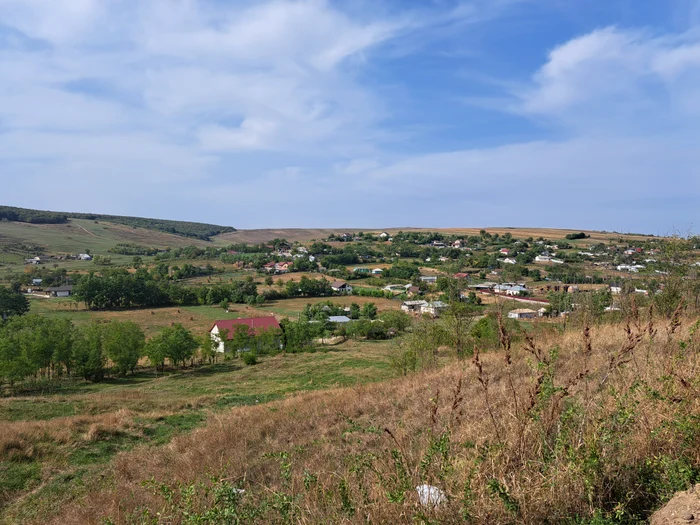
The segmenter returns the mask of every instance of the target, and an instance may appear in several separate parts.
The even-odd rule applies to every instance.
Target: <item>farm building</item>
[[[334,292],[344,294],[348,294],[352,293],[352,288],[353,287],[342,281],[338,281],[331,283],[331,287]]]
[[[67,297],[71,296],[73,289],[73,285],[66,285],[68,286],[48,287],[45,291],[46,295],[53,297]]]
[[[532,319],[538,317],[538,312],[530,309],[517,309],[511,310],[508,314],[508,318],[515,319]]]
[[[234,338],[235,331],[238,327],[243,326],[247,327],[250,335],[258,335],[267,330],[277,330],[281,331],[281,327],[274,316],[267,317],[245,318],[223,320],[219,320],[214,323],[209,330],[211,339],[216,343],[216,351],[223,353],[225,350],[224,343],[220,337],[220,333],[225,330],[227,331],[227,340]]]

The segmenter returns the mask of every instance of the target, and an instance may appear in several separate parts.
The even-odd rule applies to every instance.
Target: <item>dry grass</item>
[[[535,238],[542,237],[550,239],[564,239],[567,234],[583,231],[591,236],[589,241],[605,241],[613,239],[617,239],[621,236],[631,239],[643,239],[647,237],[585,230],[571,230],[548,228],[517,228],[497,227],[475,228],[407,228],[371,229],[353,228],[341,229],[297,229],[293,228],[279,229],[262,229],[240,230],[214,237],[215,242],[222,244],[239,243],[239,242],[254,243],[268,242],[276,238],[282,238],[292,241],[307,242],[313,240],[320,240],[327,237],[332,233],[336,234],[362,231],[378,233],[384,231],[394,235],[399,231],[415,231],[438,232],[453,235],[478,236],[481,229],[485,229],[490,233],[497,233],[501,235],[508,233],[517,238],[526,238],[531,236]]]
[[[97,523],[106,515],[118,523],[128,523],[148,515],[153,523],[184,523],[184,514],[221,507],[204,488],[222,486],[218,479],[246,489],[246,497],[227,506],[245,522],[266,523],[565,523],[567,519],[647,512],[685,479],[682,474],[700,465],[699,337],[680,319],[662,326],[636,318],[630,325],[603,325],[561,335],[549,326],[510,348],[510,334],[503,333],[501,352],[482,355],[473,363],[457,362],[446,368],[380,384],[298,396],[265,406],[239,408],[213,417],[205,428],[178,439],[157,453],[139,449],[116,458],[112,486],[91,492],[79,502],[68,506],[54,524]],[[437,508],[420,507],[413,487],[423,482],[438,485],[449,498]],[[143,481],[154,478],[157,485],[144,486]]]
[[[213,414],[230,411],[230,407],[265,402],[304,390],[317,390],[381,380],[392,375],[388,360],[391,342],[348,341],[327,352],[266,356],[256,366],[245,366],[238,360],[156,376],[152,371],[143,371],[132,377],[112,379],[96,385],[80,381],[69,381],[52,393],[0,398],[0,523],[45,522],[60,504],[83,493],[87,488],[94,489],[110,469],[109,465],[116,453],[141,445],[151,449],[169,441],[173,436],[201,425]]]

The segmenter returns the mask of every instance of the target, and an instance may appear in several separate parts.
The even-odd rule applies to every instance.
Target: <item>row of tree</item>
[[[166,328],[146,342],[145,335],[139,326],[132,322],[94,322],[76,328],[69,320],[48,318],[35,315],[15,316],[0,325],[0,379],[12,384],[29,378],[40,379],[55,379],[68,376],[80,377],[92,381],[101,381],[108,373],[123,375],[133,372],[142,357],[148,357],[152,365],[162,370],[167,359],[176,366],[193,357],[195,351],[201,346],[204,352],[212,352],[208,340],[199,340],[179,323]]]
[[[207,287],[187,287],[177,283],[155,279],[152,273],[141,268],[132,274],[123,269],[106,272],[101,275],[92,273],[81,277],[75,285],[73,291],[76,300],[83,302],[88,309],[102,310],[132,308],[141,308],[206,304],[210,305],[219,304],[225,300],[235,303],[255,302],[258,298],[257,286],[251,279]]]

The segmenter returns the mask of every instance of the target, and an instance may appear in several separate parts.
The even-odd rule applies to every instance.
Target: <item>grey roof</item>
[[[74,289],[72,285],[65,285],[67,286],[49,287],[44,290],[47,292],[57,292],[66,291],[70,292]]]
[[[329,316],[328,320],[331,322],[336,323],[346,323],[350,321],[351,320],[349,317],[342,315],[338,316]]]

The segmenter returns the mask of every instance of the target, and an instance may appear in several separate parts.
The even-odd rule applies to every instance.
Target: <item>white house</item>
[[[93,259],[91,255],[83,253],[79,254],[78,253],[77,259],[79,260],[86,261],[90,261]]]
[[[348,294],[352,293],[352,287],[346,283],[341,281],[337,281],[330,284],[333,291],[339,293],[344,294]]]
[[[72,293],[73,289],[73,285],[66,285],[68,286],[49,287],[45,289],[46,295],[54,297],[69,297]]]
[[[517,263],[516,259],[512,258],[506,258],[501,261],[505,264],[509,264],[513,265]]]
[[[420,281],[431,284],[433,284],[437,282],[437,276],[420,276]]]
[[[386,232],[381,232],[378,236],[379,238],[384,239],[388,238],[389,236],[390,235]]]
[[[281,331],[281,327],[274,316],[269,316],[265,317],[246,318],[223,320],[216,321],[211,327],[209,331],[210,337],[215,344],[217,352],[225,353],[225,346],[220,334],[224,329],[227,333],[227,339],[231,339],[235,336],[235,331],[239,327],[246,327],[250,335],[259,335],[262,331],[272,330]],[[280,341],[280,349],[282,345]]]
[[[420,313],[423,307],[428,305],[428,302],[423,300],[414,300],[410,301],[404,301],[401,306],[401,310],[408,313]]]
[[[448,308],[448,304],[441,301],[434,301],[421,306],[420,310],[422,314],[426,314],[431,315],[436,317],[440,315],[444,310]]]
[[[515,319],[532,319],[538,317],[538,312],[531,309],[517,309],[511,310],[508,314],[508,318]]]
[[[380,275],[383,273],[383,269],[379,268],[374,268],[376,269],[372,269],[371,272],[372,275]]]
[[[545,255],[539,255],[535,257],[535,262],[549,262],[552,260],[551,256]]]

